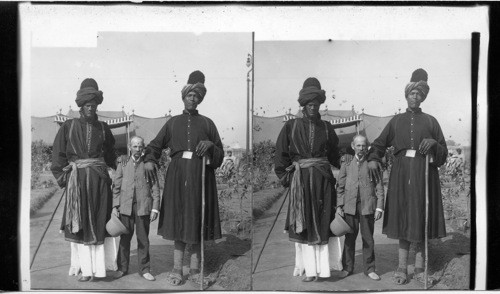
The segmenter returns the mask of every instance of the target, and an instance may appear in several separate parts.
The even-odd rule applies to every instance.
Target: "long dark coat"
[[[407,240],[413,242],[419,242],[424,240],[425,220],[425,156],[417,152],[421,141],[426,138],[434,138],[438,144],[430,152],[433,160],[429,168],[429,238],[440,238],[446,236],[442,199],[439,176],[438,167],[444,164],[448,153],[445,139],[439,124],[435,118],[419,110],[414,111],[408,110],[404,113],[394,116],[379,136],[372,144],[367,160],[379,160],[383,157],[387,147],[394,146],[395,159],[390,173],[384,217],[383,232],[390,238]],[[405,156],[407,150],[417,150],[414,158]]]
[[[71,119],[63,123],[56,135],[53,146],[51,170],[61,187],[66,187],[65,177],[60,177],[63,173],[63,169],[68,163],[80,159],[96,158],[103,157],[109,167],[116,168],[115,163],[116,156],[114,149],[115,140],[107,124],[96,119],[86,119],[82,117],[78,119]],[[92,168],[78,168],[78,185],[80,192],[81,202],[80,213],[82,220],[82,227],[78,233],[72,233],[66,225],[66,204],[61,226],[64,231],[66,240],[87,245],[99,245],[104,244],[104,239],[107,235],[105,226],[111,215],[112,205],[111,180],[106,168],[99,168],[98,172]]]
[[[277,139],[275,158],[275,171],[285,187],[289,186],[291,175],[286,170],[292,163],[301,159],[326,157],[332,166],[339,167],[338,138],[332,125],[328,122],[321,120],[319,116],[311,119],[305,116],[301,118],[297,118],[286,122]],[[301,168],[301,175],[304,194],[305,230],[298,235],[289,225],[290,209],[289,205],[285,228],[288,232],[290,241],[313,245],[323,245],[328,243],[328,239],[332,234],[328,226],[335,216],[336,197],[335,180],[329,166],[318,168]]]
[[[221,232],[218,203],[218,198],[215,175],[215,169],[221,165],[224,155],[223,146],[216,127],[213,121],[195,111],[191,113],[186,110],[180,115],[172,117],[162,128],[154,140],[147,146],[145,154],[145,161],[157,162],[163,149],[170,148],[172,160],[169,165],[166,176],[160,211],[158,233],[166,239],[180,241],[190,244],[198,244],[201,240],[201,202],[202,180],[202,158],[193,153],[192,159],[182,158],[184,150],[195,152],[197,144],[201,141],[208,140],[215,144],[209,152],[210,162],[206,167],[205,184],[205,192],[206,198],[205,205],[205,222],[204,235],[206,240],[221,239]]]

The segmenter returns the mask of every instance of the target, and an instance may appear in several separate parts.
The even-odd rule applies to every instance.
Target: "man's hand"
[[[354,156],[348,153],[346,153],[342,156],[341,161],[343,163],[351,162]]]
[[[157,170],[156,164],[153,162],[146,162],[144,166],[145,172],[145,177],[147,181],[147,182],[152,184],[154,183],[158,183]]]
[[[158,213],[154,211],[151,211],[150,218],[150,222],[152,222],[156,220],[158,215]]]
[[[210,141],[206,140],[207,141],[200,141],[197,146],[196,149],[196,154],[201,157],[205,155],[208,150],[214,146],[214,143]]]
[[[378,210],[375,212],[374,220],[375,218],[375,221],[379,220],[382,216],[382,212]]]
[[[120,164],[121,162],[122,167],[125,167],[127,165],[128,161],[130,158],[131,157],[127,157],[123,156],[121,158]]]
[[[437,141],[431,138],[426,138],[428,139],[423,139],[419,146],[419,152],[422,154],[426,155],[431,148],[436,145],[437,145]]]
[[[119,211],[117,207],[114,207],[112,211],[112,212],[115,216],[119,218],[120,216],[120,215]]]
[[[369,161],[368,164],[370,181],[377,183],[382,182],[383,172],[381,164],[377,161]]]
[[[338,214],[342,217],[344,217],[344,212],[342,208],[341,207],[337,207],[336,212]]]

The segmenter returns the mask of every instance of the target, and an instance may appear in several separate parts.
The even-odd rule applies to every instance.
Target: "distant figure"
[[[285,228],[291,241],[296,243],[296,265],[298,272],[294,271],[294,275],[301,275],[305,269],[304,282],[317,281],[318,277],[325,278],[330,277],[330,271],[328,245],[329,238],[333,236],[330,230],[329,226],[335,215],[336,198],[335,185],[336,181],[331,170],[331,164],[339,168],[338,138],[333,127],[329,122],[321,120],[319,112],[320,105],[326,101],[325,92],[316,78],[307,78],[304,83],[301,91],[300,89],[298,102],[303,108],[303,117],[289,120],[284,125],[277,139],[275,158],[275,171],[282,184],[290,189],[289,206]]]
[[[236,161],[236,157],[232,155],[232,151],[228,150],[230,151],[227,151],[227,156],[224,157],[223,162],[220,168],[224,175],[229,175],[234,167],[235,167]]]
[[[236,160],[236,158],[237,157],[233,156],[232,151],[228,150],[230,151],[227,151],[227,155],[224,157],[223,161],[223,165],[227,162],[229,161],[233,163],[234,164]]]
[[[138,136],[133,136],[130,141],[129,146],[132,153],[129,159],[125,158],[121,160],[127,164],[118,164],[114,183],[113,194],[113,213],[118,217],[128,230],[130,234],[121,234],[117,263],[118,269],[116,279],[128,274],[130,257],[130,245],[133,234],[136,227],[137,243],[137,253],[139,270],[139,274],[147,280],[154,282],[155,278],[150,272],[149,238],[150,222],[156,221],[159,211],[160,199],[158,183],[148,183],[145,176],[143,156],[144,146],[144,139]]]
[[[344,278],[350,275],[354,272],[356,239],[360,228],[363,244],[363,254],[364,274],[374,280],[381,280],[375,271],[375,256],[373,235],[375,222],[381,218],[384,206],[384,189],[381,181],[377,183],[370,181],[369,175],[368,164],[366,160],[367,146],[367,139],[362,135],[356,135],[353,139],[351,145],[355,153],[354,158],[349,162],[343,163],[340,168],[337,192],[337,213],[345,218],[346,223],[352,228],[354,233],[346,233],[342,260],[343,268],[342,274]]]
[[[103,95],[94,79],[84,79],[77,94],[76,102],[80,109],[80,117],[68,120],[62,124],[54,140],[51,169],[60,187],[66,188],[66,200],[61,227],[64,231],[65,239],[71,243],[72,258],[70,274],[77,275],[81,267],[82,276],[78,280],[84,282],[89,281],[92,277],[99,278],[106,277],[104,242],[107,235],[106,224],[111,215],[112,205],[111,180],[107,170],[108,166],[115,169],[115,151],[114,146],[115,140],[107,124],[99,120],[96,113],[97,107],[103,100]]]
[[[145,154],[145,168],[149,181],[157,181],[157,171],[155,166],[161,155],[162,150],[168,147],[171,149],[171,160],[166,175],[162,201],[161,205],[158,232],[165,239],[174,241],[173,270],[167,274],[167,283],[176,286],[183,283],[183,258],[186,244],[191,244],[192,252],[191,258],[189,280],[199,284],[205,284],[210,281],[200,279],[200,269],[202,189],[204,189],[206,198],[204,236],[205,240],[214,240],[222,237],[219,213],[217,188],[215,176],[215,171],[222,163],[224,154],[223,147],[218,131],[212,120],[198,113],[197,107],[203,100],[207,91],[204,84],[205,78],[202,72],[196,71],[190,74],[188,81],[181,92],[184,109],[182,114],[172,117],[162,128],[154,140],[147,146]],[[205,155],[208,159],[206,163],[205,187],[202,187],[202,159]]]
[[[447,169],[451,171],[458,169],[462,169],[464,164],[463,159],[463,157],[461,153],[461,149],[459,148],[458,147],[455,151],[451,150],[450,150],[448,159],[446,165]]]
[[[386,147],[394,146],[394,159],[389,180],[384,217],[383,232],[390,238],[399,239],[399,265],[394,273],[393,280],[398,285],[407,283],[407,264],[409,248],[412,241],[416,244],[415,269],[414,277],[417,281],[424,282],[424,269],[423,242],[425,238],[425,184],[426,154],[430,154],[431,160],[429,167],[429,224],[428,239],[446,237],[446,232],[438,167],[445,163],[448,152],[444,136],[437,120],[430,115],[422,112],[420,105],[426,98],[429,91],[427,71],[419,68],[413,72],[410,82],[406,85],[405,94],[408,106],[406,112],[394,116],[371,146],[368,156],[369,166],[372,179],[381,180],[381,168],[380,161],[386,151]]]

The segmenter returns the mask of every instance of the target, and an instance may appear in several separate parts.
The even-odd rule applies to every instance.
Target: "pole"
[[[425,163],[425,260],[424,283],[424,289],[427,290],[428,286],[428,240],[429,206],[429,154],[426,154]]]
[[[200,290],[203,291],[204,289],[203,284],[204,286],[204,238],[205,216],[205,180],[206,160],[206,156],[203,156],[202,161],[202,200],[201,227],[201,260],[200,282]]]
[[[250,76],[249,76],[252,69],[250,69],[247,74],[247,113],[246,134],[246,148],[247,154],[250,154],[250,140],[251,142],[250,133],[250,111],[251,113],[250,106]],[[250,163],[249,160],[248,156],[247,159],[247,163]]]
[[[258,263],[265,247],[269,237],[276,223],[282,209],[289,193],[290,193],[290,188],[287,188],[287,190],[285,196],[276,216],[272,225],[265,239],[263,244],[256,261],[254,269],[253,268],[252,274],[254,274],[258,265]]]
[[[59,206],[61,202],[61,201],[66,193],[66,189],[65,188],[54,211],[53,212],[51,217],[43,233],[35,251],[32,258],[30,265],[30,269],[31,269],[38,251],[44,238],[47,231],[50,226],[51,223]]]
[[[127,140],[126,144],[127,148],[127,155],[129,156],[131,155],[131,151],[129,147],[130,140],[129,129],[129,123],[127,122],[125,126],[126,128],[126,136]]]

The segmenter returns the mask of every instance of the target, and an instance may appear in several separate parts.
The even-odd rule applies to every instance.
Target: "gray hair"
[[[356,139],[361,137],[365,139],[368,144],[368,141],[367,137],[361,134],[357,134],[353,137],[352,142],[355,142]]]
[[[134,136],[130,139],[130,143],[131,145],[133,141],[134,141],[140,140],[142,143],[144,147],[145,143],[144,145],[144,139],[142,137],[138,136]]]

